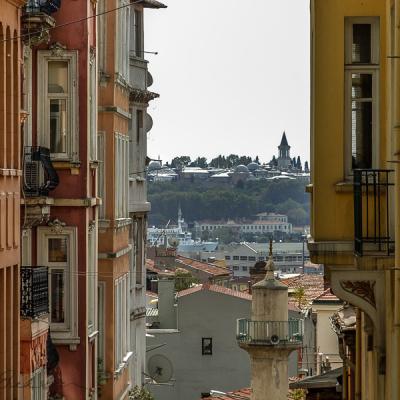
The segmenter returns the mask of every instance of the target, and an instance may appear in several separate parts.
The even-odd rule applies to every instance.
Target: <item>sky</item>
[[[152,130],[148,134],[148,157],[169,161],[175,156],[189,155],[192,159],[203,155],[209,160],[220,154],[227,155],[232,154],[259,156],[261,161],[268,162],[277,151],[283,131],[286,131],[292,157],[300,154],[302,161],[309,159],[309,0],[164,0],[169,8],[157,10],[145,9],[145,51],[157,51],[159,55],[145,54],[155,83],[148,89],[160,93],[160,98],[151,102],[148,111],[154,122]]]

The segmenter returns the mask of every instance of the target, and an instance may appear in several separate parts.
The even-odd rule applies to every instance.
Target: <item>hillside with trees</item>
[[[282,213],[288,215],[289,221],[296,226],[301,226],[309,224],[309,195],[305,193],[304,182],[290,180],[275,180],[269,181],[260,180],[256,181],[248,181],[242,185],[221,187],[209,187],[202,183],[179,182],[150,183],[148,187],[148,195],[152,210],[149,217],[149,225],[164,226],[169,220],[176,221],[179,203],[186,221],[191,222],[203,220],[239,219],[252,218],[258,213],[267,211],[268,212]]]

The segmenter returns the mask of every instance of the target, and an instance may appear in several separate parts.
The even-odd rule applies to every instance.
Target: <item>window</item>
[[[239,260],[239,256],[233,256],[233,260]]]
[[[242,266],[242,271],[248,271],[248,267],[246,266]]]
[[[87,278],[87,289],[88,293],[87,296],[88,302],[87,306],[88,314],[88,326],[89,334],[93,333],[97,329],[96,322],[96,317],[97,309],[96,311],[97,298],[96,294],[97,290],[97,235],[96,222],[92,221],[89,225],[88,240],[88,255]]]
[[[105,153],[105,132],[98,132],[97,138],[98,160],[99,162],[98,173],[97,196],[102,200],[99,209],[99,214],[98,216],[100,220],[105,218],[106,194],[106,189],[105,170],[106,166],[105,161],[106,160]]]
[[[138,9],[135,9],[134,14],[134,21],[135,27],[134,31],[135,39],[135,46],[134,53],[136,57],[140,58],[144,58],[143,45],[143,11]]]
[[[142,278],[143,272],[144,254],[145,232],[146,221],[142,218],[137,218],[133,226],[134,230],[135,256],[136,269],[135,274],[136,280],[136,284],[141,285],[143,282],[143,276]]]
[[[56,342],[74,344],[79,343],[77,332],[77,270],[76,231],[76,227],[70,227],[58,226],[54,229],[51,227],[38,227],[38,239],[37,244],[38,264],[49,267],[49,303],[50,313],[49,317],[52,336]]]
[[[213,351],[212,340],[212,338],[207,337],[209,338],[202,338],[202,355],[212,355]]]
[[[38,115],[37,119],[40,145],[50,148],[50,152],[53,159],[72,159],[77,160],[78,156],[77,122],[75,117],[78,115],[77,100],[77,52],[73,51],[66,51],[62,48],[62,56],[54,55],[52,51],[38,51],[38,92],[38,97],[44,100],[37,102],[38,106]]]
[[[239,266],[233,266],[233,270],[236,271],[240,270],[239,269]]]
[[[130,296],[128,296],[129,290],[129,274],[126,274],[115,281],[115,307],[114,312],[117,317],[115,320],[115,371],[117,371],[124,367],[128,361],[129,357],[130,342],[129,327],[129,304]]]
[[[90,55],[89,74],[89,102],[88,113],[89,111],[88,120],[88,133],[89,137],[88,139],[90,151],[90,160],[97,160],[97,83],[96,60],[94,50],[91,49]]]
[[[345,26],[345,61],[346,99],[345,103],[346,109],[346,174],[350,175],[352,170],[358,168],[368,169],[377,165],[378,150],[378,108],[379,104],[378,95],[379,49],[379,18],[347,18]]]
[[[129,79],[129,53],[128,49],[130,48],[129,40],[130,26],[130,7],[126,7],[129,5],[129,2],[125,0],[119,0],[117,4],[120,8],[116,11],[117,27],[117,33],[115,37],[116,57],[116,69],[120,77],[127,82]]]
[[[225,256],[225,260],[229,260],[232,258],[229,256]]]
[[[141,110],[137,110],[136,113],[136,143],[139,144],[140,142],[140,137],[142,133],[143,125],[143,111]]]
[[[129,182],[128,173],[128,164],[129,140],[128,136],[116,133],[115,136],[115,214],[116,218],[128,218],[128,186]]]
[[[247,260],[247,256],[240,256],[240,260],[246,261]]]
[[[252,256],[249,256],[248,259],[250,261],[256,261],[256,257]]]

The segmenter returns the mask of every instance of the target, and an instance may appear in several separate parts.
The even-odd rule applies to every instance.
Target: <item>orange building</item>
[[[19,215],[21,164],[20,153],[21,148],[20,137],[20,103],[21,49],[19,37],[20,33],[20,8],[25,1],[14,1],[0,0],[0,146],[0,298],[0,400],[18,399],[19,367],[20,348],[19,344],[20,330],[19,325],[20,265],[20,219]]]

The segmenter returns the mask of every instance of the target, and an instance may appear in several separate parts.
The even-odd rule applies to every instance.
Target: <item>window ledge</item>
[[[5,169],[1,168],[0,171],[0,176],[22,176],[22,170],[14,169]]]
[[[129,361],[133,354],[133,352],[128,352],[124,357],[122,361],[122,363],[120,363],[118,367],[114,372],[114,378],[118,378],[122,373],[127,366],[129,365]]]
[[[339,193],[343,192],[347,192],[349,193],[353,192],[353,182],[349,181],[343,181],[335,184],[335,191]]]

